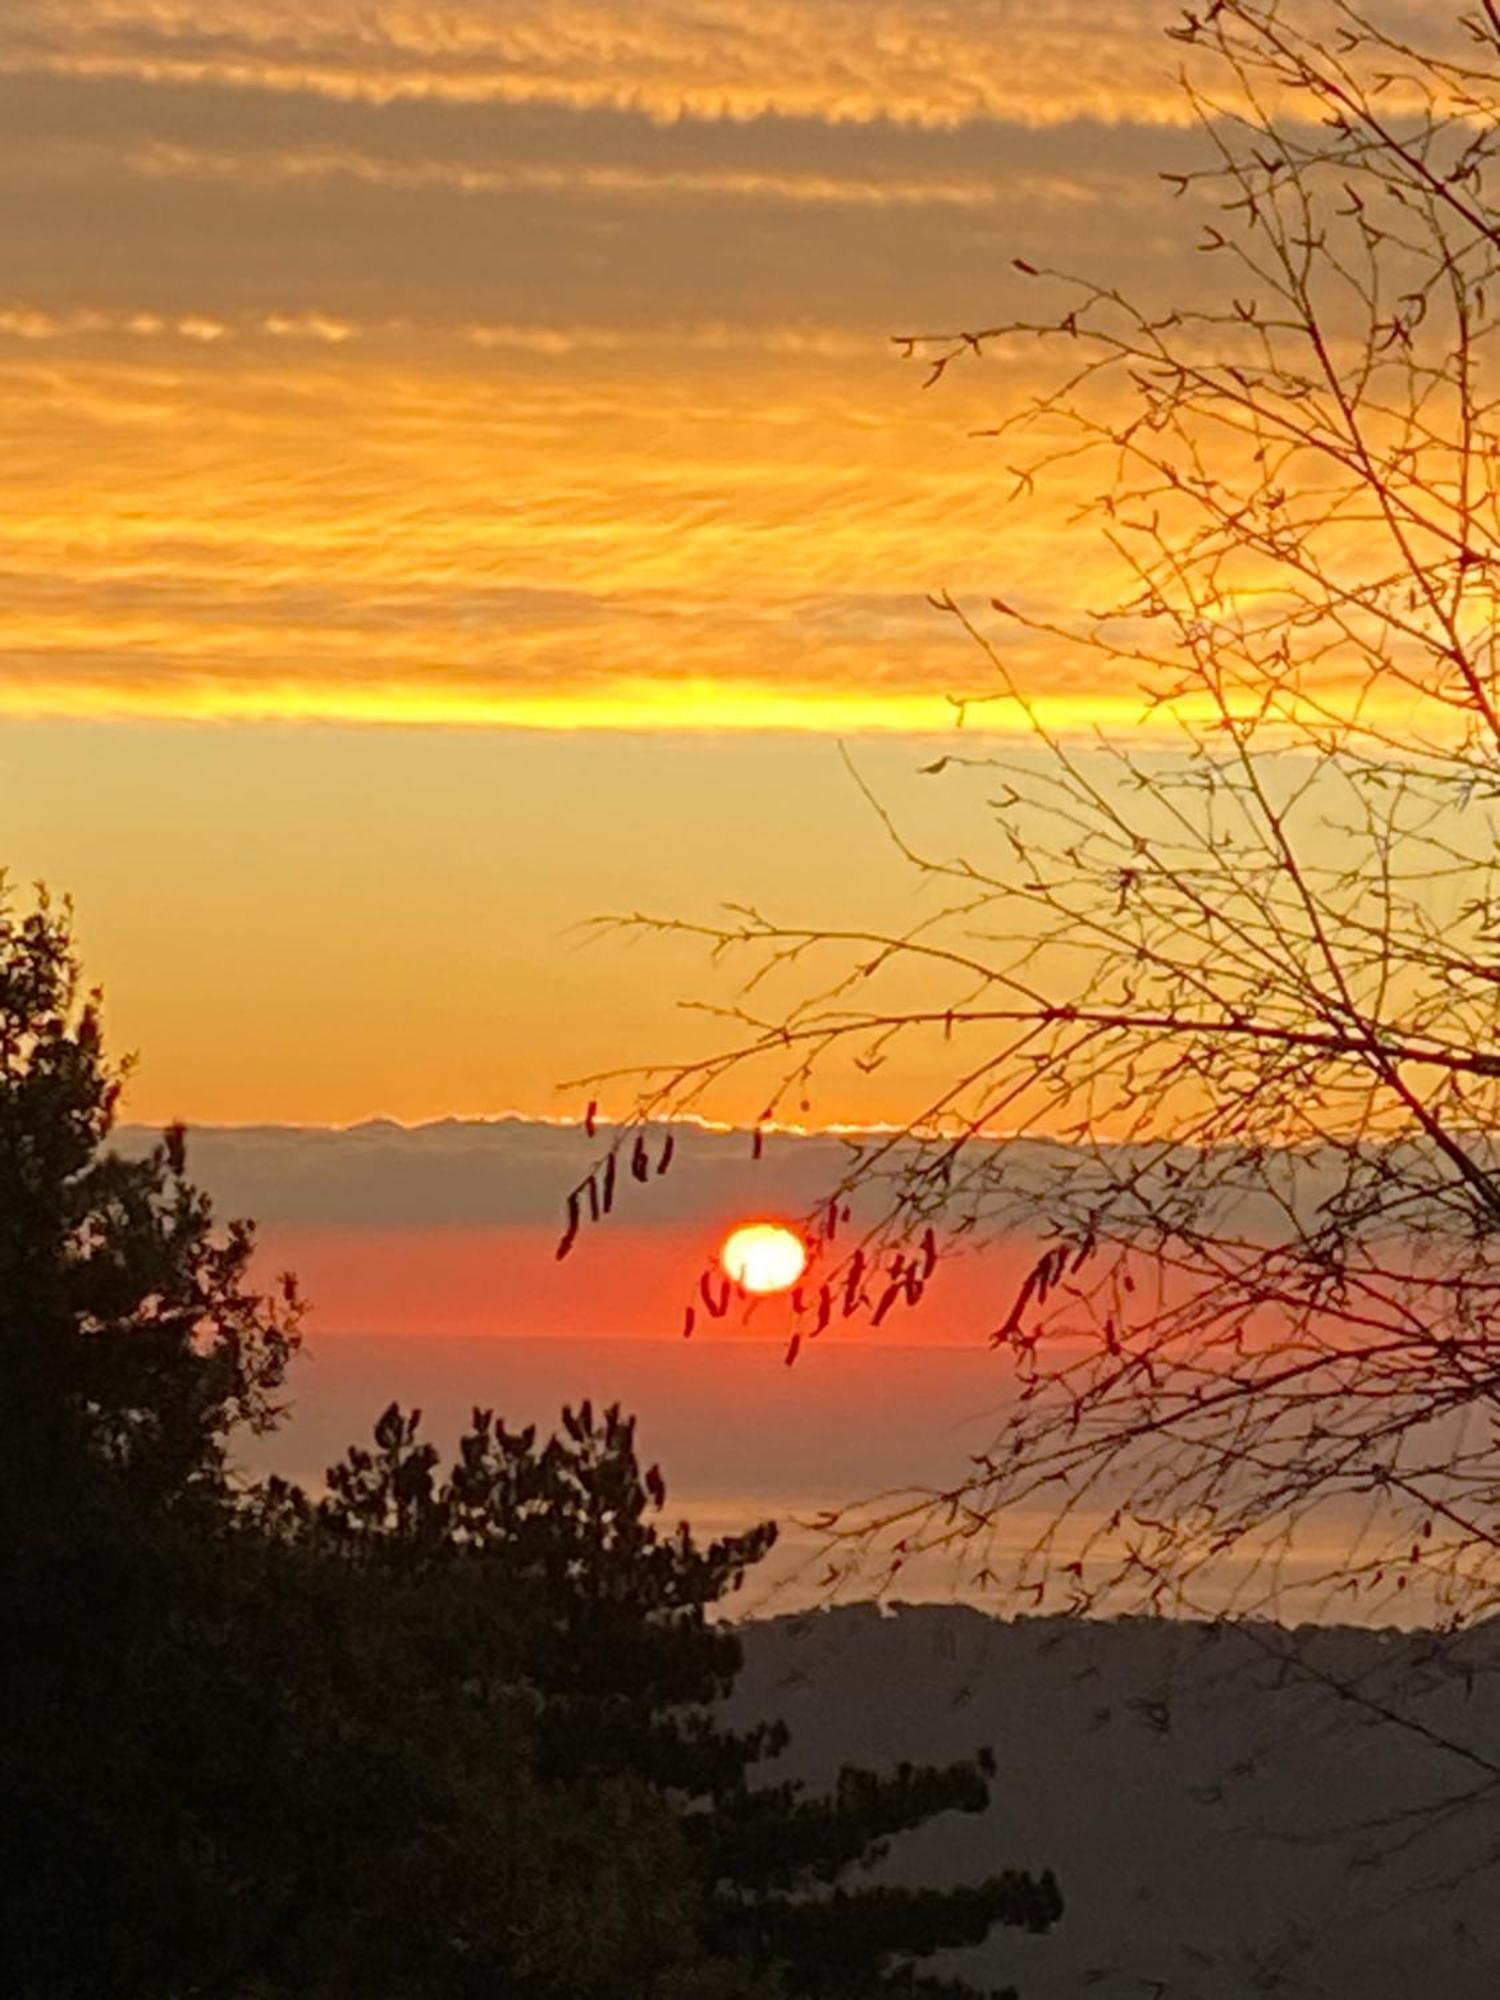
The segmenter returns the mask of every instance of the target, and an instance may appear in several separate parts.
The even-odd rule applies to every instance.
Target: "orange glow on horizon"
[[[351,686],[305,681],[202,681],[188,688],[171,683],[113,686],[39,679],[0,689],[0,719],[194,723],[306,723],[578,733],[621,732],[872,734],[926,738],[951,735],[956,710],[936,692],[895,688],[888,691],[744,681],[630,679],[588,690],[443,689],[402,684]],[[1092,738],[1101,732],[1146,743],[1180,743],[1183,733],[1217,726],[1220,714],[1207,696],[1150,704],[1143,695],[1081,690],[1041,694],[1024,709],[1014,700],[975,701],[968,707],[966,735],[1035,739],[1039,730],[1050,736]],[[1319,705],[1302,705],[1310,727],[1350,722],[1358,707],[1369,729],[1415,729],[1425,717],[1421,700],[1403,689],[1381,702],[1352,687],[1329,689]],[[1441,744],[1441,736],[1429,728],[1425,739]]]

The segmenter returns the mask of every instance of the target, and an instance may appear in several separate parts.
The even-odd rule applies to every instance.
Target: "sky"
[[[774,1297],[715,1322],[698,1306],[695,1337],[684,1340],[685,1306],[729,1230],[748,1213],[794,1220],[815,1208],[848,1161],[838,1138],[773,1136],[757,1161],[743,1135],[677,1128],[674,1169],[649,1187],[630,1186],[607,1223],[559,1263],[558,1189],[577,1180],[598,1152],[583,1130],[513,1119],[404,1128],[383,1120],[336,1132],[266,1128],[203,1129],[193,1138],[192,1163],[224,1213],[256,1216],[267,1270],[290,1265],[316,1308],[305,1355],[293,1372],[296,1420],[271,1442],[246,1442],[247,1462],[314,1480],[391,1397],[422,1408],[429,1433],[451,1442],[476,1403],[500,1406],[514,1422],[552,1419],[563,1401],[619,1399],[642,1415],[642,1448],[665,1463],[672,1487],[695,1518],[738,1521],[839,1503],[857,1493],[939,1476],[957,1448],[981,1449],[1007,1394],[1007,1368],[978,1334],[1027,1251],[955,1261],[918,1324],[897,1319],[813,1344],[793,1369],[785,1365],[790,1308]],[[129,1129],[126,1144],[147,1144],[147,1128]]]
[[[912,885],[838,757],[850,742],[876,787],[952,841],[972,829],[970,798],[939,826],[912,777],[983,666],[926,595],[1025,588],[1039,607],[1077,596],[1080,549],[1063,524],[1069,494],[1015,515],[995,449],[970,433],[1025,387],[1024,368],[989,362],[927,391],[891,335],[975,324],[1017,303],[1013,257],[1046,255],[1159,288],[1182,266],[1184,225],[1156,177],[1187,145],[1161,0],[1034,6],[1018,0],[705,0],[690,7],[577,0],[464,0],[453,6],[12,0],[0,28],[0,426],[0,854],[13,877],[71,891],[90,971],[106,985],[114,1040],[138,1053],[133,1116],[324,1123],[569,1110],[558,1085],[595,1068],[698,1045],[675,1005],[702,971],[690,952],[581,937],[589,917],[623,908],[697,917],[734,898],[814,916],[833,900],[886,915],[908,906]],[[1136,692],[1059,657],[1046,686],[1073,717],[1110,724],[1136,712]],[[850,1079],[823,1118],[893,1115],[898,1093]]]
[[[830,1550],[818,1519],[831,1509],[874,1521],[904,1499],[946,1488],[1002,1437],[1018,1391],[1012,1353],[990,1340],[1038,1256],[1025,1191],[1045,1189],[1057,1149],[1015,1141],[1004,1152],[1005,1183],[1019,1196],[985,1239],[945,1245],[919,1311],[836,1322],[788,1359],[794,1312],[784,1296],[711,1318],[699,1302],[698,1280],[736,1223],[755,1215],[795,1226],[822,1208],[858,1140],[837,1134],[770,1134],[758,1153],[745,1133],[675,1125],[672,1170],[643,1186],[624,1175],[614,1211],[559,1262],[559,1193],[593,1165],[610,1131],[510,1118],[438,1121],[416,1129],[382,1119],[339,1130],[272,1126],[200,1128],[190,1136],[190,1165],[224,1214],[256,1217],[264,1272],[293,1268],[312,1309],[289,1381],[290,1420],[268,1436],[238,1440],[233,1463],[248,1475],[276,1472],[314,1487],[391,1400],[421,1413],[423,1435],[450,1449],[479,1406],[549,1429],[563,1404],[618,1402],[638,1417],[642,1459],[665,1470],[668,1516],[711,1536],[774,1518],[781,1536],[734,1609],[760,1614],[828,1600]],[[977,1575],[987,1561],[1003,1576],[1053,1521],[1046,1495],[1006,1509],[980,1543],[905,1559],[896,1580],[904,1599],[971,1597],[995,1605],[1000,1588]],[[1301,1533],[1275,1570],[1283,1611],[1327,1612],[1330,1566],[1349,1522],[1338,1512]],[[1057,1561],[1086,1556],[1090,1578],[1101,1572],[1115,1543],[1083,1548],[1117,1495],[1106,1478],[1062,1530]],[[1261,1602],[1268,1575],[1233,1559],[1204,1586],[1200,1603]],[[889,1578],[884,1545],[838,1586],[858,1597]],[[878,1190],[853,1198],[854,1229],[878,1213]],[[132,1151],[154,1142],[150,1127],[126,1127],[121,1142]]]
[[[930,387],[893,336],[982,325],[1021,304],[1017,259],[1065,264],[1159,297],[1180,281],[1191,227],[1156,176],[1190,157],[1165,0],[373,0],[7,0],[0,27],[0,866],[72,896],[88,976],[103,983],[111,1047],[134,1056],[126,1113],[141,1126],[186,1119],[223,1212],[261,1215],[269,1254],[301,1265],[315,1310],[284,1463],[303,1473],[394,1384],[457,1418],[466,1397],[532,1405],[613,1382],[648,1406],[702,1505],[728,1509],[916,1472],[994,1403],[981,1296],[928,1321],[917,1344],[833,1358],[794,1404],[777,1339],[677,1343],[677,1278],[736,1207],[622,1223],[591,1279],[551,1272],[550,1122],[582,1112],[592,1072],[704,1050],[719,1030],[682,1002],[726,992],[695,943],[591,926],[603,914],[703,920],[731,900],[798,922],[905,923],[923,894],[869,800],[933,852],[976,851],[993,836],[983,772],[936,789],[921,769],[954,745],[955,698],[987,690],[985,663],[928,598],[1021,593],[1038,614],[1075,604],[1097,579],[1068,515],[1091,492],[1068,479],[1016,512],[1007,451],[974,435],[1034,386],[1026,361],[985,360]],[[247,1170],[243,1127],[362,1128],[411,1127],[407,1192],[393,1209],[356,1173],[331,1211]],[[432,1208],[434,1122],[516,1115],[535,1145],[525,1175],[469,1177],[461,1216]],[[1046,713],[1081,727],[1132,727],[1139,693],[1078,656],[1040,661]],[[916,1067],[841,1072],[805,1114],[810,1126],[901,1118],[929,1078]],[[919,1399],[931,1420],[912,1457],[895,1448]],[[749,1083],[720,1112],[754,1118]]]

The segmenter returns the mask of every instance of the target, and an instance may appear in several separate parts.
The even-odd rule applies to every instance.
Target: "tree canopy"
[[[108,1148],[121,1078],[103,1056],[97,995],[82,995],[66,911],[41,902],[23,914],[0,904],[0,1568],[7,1632],[0,1772],[0,1985],[26,2000],[347,2000],[860,2000],[879,1992],[971,1994],[962,1981],[925,1981],[916,1968],[936,1950],[980,1942],[997,1923],[1042,1932],[1062,1914],[1053,1877],[1012,1871],[953,1890],[912,1891],[872,1875],[893,1838],[944,1810],[983,1811],[993,1764],[843,1773],[827,1798],[755,1778],[787,1741],[778,1723],[736,1733],[718,1712],[742,1661],[722,1604],[775,1539],[769,1524],[701,1546],[685,1525],[664,1530],[665,1482],[637,1457],[632,1419],[585,1403],[546,1438],[478,1409],[450,1464],[395,1405],[312,1493],[280,1480],[247,1486],[231,1465],[235,1429],[273,1424],[298,1329],[295,1285],[257,1289],[249,1224],[216,1225],[208,1198],[189,1181],[180,1132],[138,1159]]]
[[[290,1278],[269,1298],[252,1283],[253,1229],[242,1222],[216,1232],[210,1200],[187,1179],[183,1134],[172,1129],[145,1158],[126,1158],[108,1146],[124,1075],[103,1053],[98,993],[83,989],[66,911],[43,896],[24,911],[0,893],[0,1405],[6,1413],[7,1448],[0,1456],[0,1504],[10,1531],[25,1520],[42,1533],[85,1485],[117,1487],[155,1508],[226,1499],[224,1450],[235,1426],[263,1429],[277,1418],[277,1396],[297,1340],[298,1301]]]
[[[1163,297],[1068,267],[1056,245],[1019,244],[992,317],[898,341],[933,388],[995,357],[1043,377],[1037,394],[999,407],[983,435],[1011,509],[1074,500],[1057,577],[1007,576],[1002,542],[990,599],[934,598],[976,664],[961,738],[925,772],[982,800],[989,839],[963,853],[928,852],[885,817],[923,892],[909,925],[884,932],[743,910],[698,926],[717,963],[740,967],[722,1046],[645,1079],[640,1119],[705,1112],[725,1076],[763,1076],[767,1119],[811,1096],[839,1063],[912,1065],[906,1129],[852,1140],[848,1176],[819,1215],[793,1343],[919,1301],[942,1258],[1005,1234],[1032,1239],[1035,1268],[985,1328],[1007,1361],[1007,1421],[947,1486],[841,1524],[887,1550],[966,1549],[987,1576],[998,1517],[1019,1508],[1052,1522],[1000,1585],[1057,1605],[1273,1609],[1290,1560],[1340,1594],[1343,1613],[1473,1621],[1497,1605],[1500,1020],[1494,946],[1500,898],[1500,500],[1495,355],[1500,249],[1494,179],[1500,131],[1500,13],[1450,0],[1413,10],[1338,0],[1211,0],[1171,27],[1200,164],[1168,176],[1194,278]],[[1090,727],[1088,688],[1140,692],[1135,726]],[[834,1228],[858,1188],[884,1199],[869,1229]]]

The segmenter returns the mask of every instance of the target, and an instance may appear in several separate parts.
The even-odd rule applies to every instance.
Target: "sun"
[[[761,1221],[737,1227],[726,1240],[720,1254],[721,1267],[729,1278],[749,1293],[772,1294],[792,1287],[806,1270],[808,1258],[806,1245],[794,1231],[784,1225]]]

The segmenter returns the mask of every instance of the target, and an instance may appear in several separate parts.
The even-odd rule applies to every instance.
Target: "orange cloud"
[[[993,118],[1038,127],[1083,117],[1187,124],[1187,113],[1175,89],[1159,0],[1054,0],[1043,10],[1024,0],[976,0],[959,10],[941,0],[723,0],[689,12],[660,0],[622,8],[612,0],[467,0],[439,11],[404,4],[332,4],[311,11],[292,0],[221,0],[207,26],[201,8],[175,0],[83,0],[63,13],[39,0],[15,0],[0,58],[7,69],[300,90],[349,101],[435,100],[641,109],[654,118],[745,119],[769,110],[832,121],[894,120],[933,127]]]
[[[1040,617],[1111,596],[1109,561],[1075,526],[1097,474],[1084,465],[1023,512],[1004,507],[1020,440],[998,448],[970,437],[1039,381],[1033,362],[989,359],[924,397],[920,369],[892,367],[889,334],[908,325],[974,325],[1015,303],[1014,252],[1046,247],[1160,293],[1181,257],[1154,166],[1177,139],[1156,0],[1061,1],[725,0],[686,11],[663,0],[461,0],[453,8],[225,0],[208,26],[186,0],[16,0],[0,30],[0,172],[14,193],[0,220],[0,421],[6,433],[0,715],[805,732],[934,729],[952,720],[942,697],[986,694],[989,668],[926,604],[927,592],[1024,594]],[[1044,688],[1042,716],[1058,726],[1127,726],[1142,710],[1136,687],[1074,648],[1007,635],[1010,657]]]

